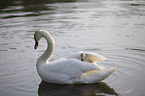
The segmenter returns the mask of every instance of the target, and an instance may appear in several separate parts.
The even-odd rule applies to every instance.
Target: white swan
[[[36,31],[34,35],[35,43],[35,44],[34,48],[37,49],[39,41],[43,36],[46,40],[48,45],[46,51],[41,55],[37,61],[36,66],[38,73],[42,80],[46,81],[47,82],[63,84],[74,84],[89,83],[93,83],[100,82],[106,78],[118,69],[115,67],[114,67],[110,69],[106,69],[102,67],[97,65],[95,62],[98,61],[105,60],[106,58],[98,54],[87,52],[81,51],[60,59],[49,62],[48,61],[51,57],[54,50],[55,44],[53,37],[52,37],[48,31],[44,30],[41,29],[41,30]]]

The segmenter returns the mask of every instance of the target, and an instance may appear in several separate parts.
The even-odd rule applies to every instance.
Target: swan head
[[[40,41],[43,36],[44,38],[44,35],[48,32],[45,30],[41,29],[39,30],[34,33],[34,37],[35,43],[34,49],[37,49],[39,44],[39,40]]]
[[[107,59],[103,56],[97,53],[92,52],[88,52],[80,51],[81,52],[77,52],[73,54],[68,56],[67,58],[71,59],[75,59],[83,62],[87,62],[94,63],[98,61],[106,60]]]

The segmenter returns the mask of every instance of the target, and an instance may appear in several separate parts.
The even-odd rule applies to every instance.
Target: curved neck
[[[55,44],[53,37],[47,32],[48,33],[45,33],[41,36],[44,37],[46,39],[47,43],[47,48],[45,52],[40,56],[38,60],[42,60],[43,62],[47,63],[49,59],[50,59],[52,55],[54,50]]]

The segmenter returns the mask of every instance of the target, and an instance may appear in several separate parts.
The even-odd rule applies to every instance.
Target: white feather
[[[86,52],[82,51],[74,53],[66,57],[61,58],[57,60],[50,62],[47,61],[51,58],[51,57],[55,46],[53,37],[50,34],[50,33],[45,30],[41,30],[35,32],[34,37],[38,43],[43,36],[47,41],[48,46],[45,52],[41,55],[37,61],[36,66],[37,70],[39,75],[44,81],[49,82],[63,84],[69,84],[88,83],[94,83],[102,81],[110,75],[117,70],[117,68],[113,68],[105,70],[104,69],[104,68],[100,66],[95,63],[97,61],[106,60],[106,58],[101,55],[94,53]],[[35,48],[37,48],[36,46]]]

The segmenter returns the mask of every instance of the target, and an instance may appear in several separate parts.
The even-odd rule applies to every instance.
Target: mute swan
[[[97,65],[95,62],[107,59],[101,55],[95,53],[80,51],[63,58],[49,62],[48,61],[51,57],[54,50],[55,44],[53,37],[52,37],[48,31],[42,29],[37,31],[34,34],[35,44],[34,48],[37,49],[39,41],[43,36],[46,40],[48,45],[46,51],[39,57],[37,61],[36,66],[38,73],[42,80],[46,81],[47,82],[63,84],[74,84],[91,83],[95,83],[100,82],[106,78],[117,70],[117,68],[115,67],[108,69],[106,69],[102,67]]]

